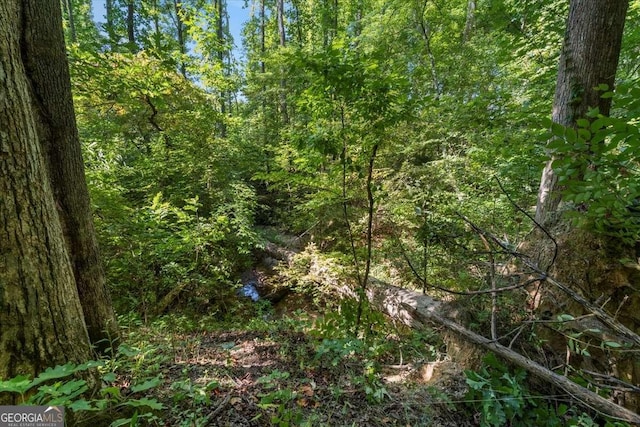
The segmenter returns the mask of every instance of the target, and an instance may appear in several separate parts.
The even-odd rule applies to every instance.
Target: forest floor
[[[395,337],[389,336],[385,349],[377,353],[370,348],[363,348],[359,340],[339,339],[324,339],[308,328],[311,323],[308,315],[299,310],[293,313],[262,315],[244,323],[213,327],[191,320],[168,318],[143,329],[135,328],[135,332],[128,340],[145,359],[138,368],[161,379],[158,386],[148,392],[166,406],[159,417],[161,425],[173,426],[475,426],[473,413],[456,402],[463,400],[467,389],[463,373],[448,361],[429,361],[427,352],[416,351],[420,347],[428,347],[420,336],[413,337],[414,347],[394,348]]]

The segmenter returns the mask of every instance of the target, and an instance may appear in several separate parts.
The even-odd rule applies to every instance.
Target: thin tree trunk
[[[154,35],[154,47],[159,53],[162,48],[162,33],[160,28],[160,24],[159,20],[160,14],[158,3],[158,0],[153,0],[154,11],[153,13]]]
[[[355,22],[354,35],[357,39],[361,34],[362,30],[362,21],[364,10],[363,12],[364,7],[363,2],[362,0],[358,0],[357,5],[357,7],[355,15]]]
[[[276,9],[277,21],[279,40],[279,45],[283,48],[286,44],[286,36],[284,20],[284,0],[276,0]]]
[[[56,1],[27,6],[23,0],[3,0],[0,5],[0,82],[0,210],[0,378],[8,379],[20,374],[34,376],[49,366],[70,362],[83,362],[91,357],[89,342],[72,267],[59,216],[44,157],[46,153],[39,144],[39,134],[36,122],[44,117],[35,115],[32,88],[36,86],[36,81],[30,79],[23,63],[25,53],[21,41],[32,38],[32,32],[47,32],[43,27],[51,27],[62,37],[60,4]],[[40,45],[40,53],[46,55],[48,51],[57,50],[64,56],[64,49],[58,44]],[[0,401],[6,404],[15,403],[5,396]],[[42,9],[42,15],[34,13],[34,9]]]
[[[187,78],[186,67],[184,60],[186,52],[186,45],[184,31],[184,26],[182,14],[182,3],[178,0],[174,0],[174,7],[176,18],[176,24],[177,38],[179,50],[180,54],[179,65],[180,72],[185,79]]]
[[[301,20],[301,15],[299,7],[298,0],[291,0],[292,5],[295,15],[296,28],[297,40],[299,46],[303,46],[303,26]]]
[[[43,2],[39,0],[22,0],[24,7],[23,40],[22,53],[26,71],[32,85],[32,98],[36,115],[38,136],[51,182],[52,190],[72,265],[88,331],[92,343],[100,349],[106,349],[112,340],[118,339],[118,330],[100,256],[91,213],[90,203],[71,92],[70,77],[63,37],[58,25],[50,24],[61,20],[58,2]],[[48,4],[55,3],[56,8]]]
[[[442,95],[442,88],[437,74],[435,57],[431,48],[431,29],[428,23],[425,22],[424,15],[426,4],[426,2],[417,13],[416,19],[422,36],[425,42],[426,51],[429,62],[433,88],[438,98]]]
[[[370,275],[373,244],[373,222],[375,210],[375,200],[373,192],[373,177],[375,162],[377,155],[379,145],[377,142],[373,147],[369,160],[366,184],[366,188],[368,208],[367,213],[366,246],[365,268],[361,284],[361,291],[357,311],[356,328],[360,327],[363,307]]]
[[[626,14],[629,0],[571,0],[564,43],[560,59],[552,116],[553,122],[566,126],[575,126],[577,119],[583,118],[591,108],[598,107],[601,114],[608,115],[611,107],[611,98],[601,98],[601,93],[594,88],[601,84],[606,84],[613,89],[619,57]],[[553,170],[552,159],[546,164],[542,176],[538,196],[536,211],[536,221],[543,223],[554,217],[561,201],[561,195],[558,190],[557,177]]]
[[[224,0],[217,0],[217,29],[216,29],[218,44],[218,59],[223,70],[225,67],[226,41],[224,27],[224,18],[226,14]],[[224,138],[227,134],[226,120],[227,108],[227,95],[225,91],[221,89],[219,102],[222,119],[220,123],[220,136]]]
[[[260,0],[260,54],[261,52],[260,61],[260,69],[262,74],[264,74],[266,70],[265,60],[264,59],[266,52],[265,37],[266,39],[266,25],[265,4],[265,0]],[[265,89],[263,85],[263,94]]]
[[[115,50],[117,46],[118,40],[115,29],[114,20],[115,11],[114,10],[114,0],[105,0],[106,20],[106,31],[108,38],[108,42],[111,50]]]
[[[279,46],[282,48],[286,47],[286,35],[284,19],[284,0],[277,0],[276,7],[277,22],[279,39]],[[289,123],[289,117],[286,96],[286,82],[284,78],[281,78],[280,82],[279,101],[281,114],[284,125]],[[280,73],[284,74],[284,70],[281,66]]]
[[[67,17],[67,23],[68,21],[70,39],[72,43],[77,43],[77,35],[75,27],[75,21],[72,0],[64,0],[63,3],[64,10]]]
[[[133,52],[137,52],[138,48],[135,38],[135,9],[134,0],[129,0],[127,6],[127,29],[128,41],[129,49]]]
[[[468,42],[471,38],[472,33],[475,26],[476,1],[477,0],[468,0],[467,9],[467,14],[466,19],[465,26],[462,37],[463,42]]]
[[[336,37],[338,33],[339,23],[339,1],[337,0],[333,0],[333,5],[332,16],[333,20],[332,24],[333,30],[333,37]]]

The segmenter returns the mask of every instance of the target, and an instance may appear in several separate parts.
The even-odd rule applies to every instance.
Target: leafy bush
[[[578,413],[564,403],[554,404],[550,397],[533,395],[526,385],[527,374],[522,368],[512,372],[494,356],[491,352],[485,357],[483,365],[477,373],[469,370],[465,371],[466,381],[469,386],[467,397],[469,406],[479,413],[481,427],[518,426],[527,427],[532,425],[559,426],[574,426],[589,427],[599,425],[587,413]],[[623,423],[606,421],[606,427],[621,427],[627,425]]]
[[[87,399],[86,396],[90,390],[86,379],[82,379],[81,375],[87,377],[94,375],[89,371],[105,367],[103,362],[92,361],[78,365],[70,363],[47,369],[37,377],[33,379],[23,376],[18,376],[8,380],[0,381],[0,393],[11,393],[20,395],[20,405],[61,405],[71,411],[73,420],[77,423],[89,418],[93,418],[93,414],[104,414],[109,413],[110,427],[114,427],[126,425],[147,425],[151,422],[161,420],[154,413],[165,407],[155,399],[146,398],[142,393],[158,385],[161,380],[157,377],[143,381],[130,387],[127,394],[123,393],[120,386],[116,385],[116,375],[111,372],[103,372],[100,378],[103,385],[98,394],[99,397]]]
[[[635,244],[640,238],[640,181],[638,177],[638,159],[640,155],[640,100],[640,85],[638,81],[621,84],[613,94],[606,85],[601,85],[599,89],[603,92],[603,97],[614,97],[614,105],[621,117],[608,117],[601,115],[597,109],[590,112],[588,117],[577,120],[577,128],[567,127],[547,121],[546,125],[550,131],[545,137],[556,137],[549,145],[555,158],[553,165],[558,177],[558,182],[564,187],[563,200],[573,205],[573,216],[577,222],[602,234],[613,236]]]
[[[164,201],[162,193],[158,193],[149,207],[128,210],[132,214],[126,218],[114,218],[96,221],[106,257],[107,274],[118,306],[124,311],[135,309],[147,314],[156,310],[162,298],[176,289],[178,293],[174,301],[181,301],[178,297],[180,289],[191,293],[188,301],[213,311],[224,309],[226,301],[234,296],[233,277],[250,259],[250,251],[257,243],[257,234],[251,229],[253,204],[252,193],[248,188],[238,185],[236,199],[208,216],[201,216],[200,211],[201,206],[197,197],[185,200],[181,208]]]

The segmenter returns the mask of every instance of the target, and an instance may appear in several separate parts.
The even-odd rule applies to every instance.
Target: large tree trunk
[[[640,294],[635,290],[640,283],[637,272],[622,265],[621,259],[637,257],[635,248],[612,238],[594,234],[588,230],[577,228],[560,215],[561,193],[551,159],[544,168],[539,190],[535,220],[546,228],[547,234],[537,231],[519,249],[536,259],[539,267],[568,285],[593,305],[603,301],[602,308],[610,312],[631,331],[640,331]],[[612,99],[601,97],[601,93],[595,89],[601,83],[613,88],[629,0],[571,0],[564,43],[560,59],[552,116],[553,122],[575,128],[577,119],[584,118],[591,108],[597,107],[602,115],[609,115]],[[629,383],[637,384],[640,380],[640,358],[632,352],[611,352],[592,347],[590,357],[568,352],[567,360],[573,367],[625,379]],[[590,314],[584,305],[571,300],[553,288],[537,289],[538,310],[552,316],[568,312],[575,317]],[[556,352],[567,351],[568,340],[564,335],[551,333],[547,329],[538,331]],[[640,395],[631,393],[614,392],[619,402],[631,408],[640,408]],[[547,236],[552,236],[556,239],[552,242]]]
[[[55,23],[62,38],[59,1],[38,2],[37,6],[47,10],[58,9],[57,14],[34,21],[34,11],[21,0],[3,0],[0,4],[0,77],[0,378],[7,379],[19,374],[35,375],[48,366],[70,362],[83,362],[91,357],[90,348],[72,266],[68,253],[60,218],[44,158],[46,154],[39,143],[38,122],[44,117],[36,115],[32,101],[34,82],[28,78],[28,72],[24,64],[24,37],[31,37],[25,32],[29,23],[36,24],[38,28]],[[43,45],[38,53],[46,56],[46,50],[60,48],[55,45]],[[28,23],[23,20],[29,16]]]
[[[91,342],[101,350],[110,346],[118,337],[118,329],[100,258],[91,212],[90,203],[71,93],[70,77],[61,26],[61,18],[59,2],[55,0],[22,0],[23,13],[21,49],[26,75],[30,82],[32,106],[34,112],[39,141],[53,192],[56,209],[61,220],[62,229],[73,270]]]
[[[600,84],[606,84],[613,89],[621,46],[626,13],[629,0],[571,0],[564,44],[560,59],[552,116],[553,122],[566,126],[576,126],[576,120],[584,117],[591,108],[598,107],[601,114],[608,116],[612,99],[600,97],[602,93],[594,89]],[[553,218],[561,200],[557,185],[557,178],[552,168],[552,159],[545,167],[542,177],[539,191],[536,212],[536,220],[542,224]]]

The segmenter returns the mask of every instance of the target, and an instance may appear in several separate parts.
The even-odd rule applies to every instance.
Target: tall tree
[[[583,294],[586,300],[606,300],[606,307],[616,310],[614,317],[635,331],[640,323],[637,309],[640,298],[631,284],[637,283],[636,272],[622,265],[621,259],[633,259],[638,256],[634,245],[596,233],[595,229],[582,229],[571,225],[566,218],[561,216],[563,191],[554,167],[559,158],[549,160],[544,169],[539,188],[535,219],[554,235],[553,247],[549,250],[539,250],[549,239],[541,233],[534,233],[530,243],[539,258],[538,262],[560,281],[571,284],[573,289]],[[620,52],[629,0],[573,0],[570,4],[564,43],[560,57],[552,115],[553,122],[565,130],[565,135],[576,134],[597,124],[587,113],[596,107],[603,119],[610,114],[611,98],[602,96],[602,86],[613,89]],[[587,361],[579,358],[571,361],[579,368],[581,363],[591,363],[588,368],[636,384],[640,379],[638,360],[632,353],[598,354],[594,350]],[[578,154],[577,141],[559,140],[553,143],[570,156],[585,156],[575,163],[576,172],[571,179],[581,183],[592,170],[598,169],[600,146],[586,144],[586,152]],[[577,303],[548,287],[543,294],[542,307],[552,312],[561,310],[577,317],[584,314],[591,316],[594,310],[581,303]],[[622,405],[637,409],[640,404],[637,394],[620,392],[616,397]],[[549,338],[548,343],[560,350],[567,347],[566,338],[561,335]],[[590,211],[588,199],[585,203],[578,203],[578,209]],[[580,330],[595,327],[582,325],[578,322],[576,328]],[[606,144],[603,140],[594,144]],[[597,186],[598,182],[588,184]]]
[[[115,20],[116,16],[115,0],[105,0],[105,8],[106,18],[105,29],[107,34],[108,40],[109,45],[112,50],[117,46],[119,38],[117,37]]]
[[[135,36],[135,9],[134,0],[128,0],[127,7],[127,30],[128,44],[129,48],[132,52],[136,52],[138,48],[136,43]]]
[[[226,2],[223,0],[216,0],[217,21],[216,30],[218,46],[218,58],[220,67],[224,70],[225,64],[225,58],[227,54],[225,31]],[[223,88],[220,92],[220,111],[223,117],[223,119],[220,123],[220,137],[226,137],[227,131],[226,123],[224,122],[224,117],[227,113],[226,103],[227,97],[226,91]]]
[[[279,45],[282,49],[286,47],[286,34],[284,12],[284,0],[277,0],[276,7],[276,16],[278,31],[278,37]],[[284,78],[281,78],[280,83],[279,99],[281,116],[284,124],[288,124],[289,118],[286,96],[286,82]],[[282,66],[279,73],[283,73]]]
[[[276,0],[276,10],[277,22],[279,41],[279,45],[283,47],[286,45],[286,36],[284,20],[284,0]]]
[[[23,0],[23,38],[21,42],[24,67],[31,86],[31,99],[33,104],[39,143],[43,153],[56,205],[82,305],[89,335],[93,344],[104,349],[111,341],[117,338],[117,326],[101,262],[91,214],[89,195],[85,179],[84,167],[76,123],[71,91],[70,77],[62,32],[59,2],[55,1]],[[55,3],[55,7],[48,4]]]
[[[173,4],[175,15],[176,30],[179,52],[181,57],[179,61],[179,65],[180,73],[187,79],[186,66],[184,59],[186,53],[186,41],[185,28],[183,16],[183,11],[182,2],[177,0],[173,0]]]
[[[61,112],[49,117],[49,107],[55,103],[71,105],[70,91],[65,99],[55,99],[45,106],[39,97],[46,94],[39,91],[39,78],[33,76],[33,64],[24,63],[36,53],[43,56],[35,62],[42,66],[52,57],[65,57],[62,39],[60,1],[5,0],[0,5],[0,84],[0,201],[0,377],[9,378],[18,374],[35,375],[48,366],[69,361],[80,362],[90,358],[90,347],[73,265],[80,266],[78,257],[69,254],[70,242],[65,239],[65,212],[59,209],[60,199],[56,197],[56,182],[51,177],[47,157],[52,147],[42,145],[43,131],[48,128],[69,125],[69,120],[54,125]],[[53,83],[68,90],[69,84],[68,74],[56,67],[59,63],[55,62],[45,69]],[[72,184],[83,186],[81,181]],[[42,44],[43,39],[52,43]],[[59,150],[66,151],[63,144]]]
[[[462,38],[465,43],[470,40],[473,30],[475,26],[476,4],[476,0],[468,0],[467,9],[467,13],[465,25],[463,32]]]
[[[603,98],[597,88],[600,84],[606,84],[609,88],[613,88],[620,52],[625,19],[629,1],[623,0],[600,1],[596,0],[573,0],[570,5],[564,44],[559,63],[558,74],[552,114],[552,121],[561,125],[575,127],[578,119],[584,118],[589,110],[598,107],[600,114],[608,115],[611,107],[611,98]],[[557,175],[553,172],[553,159],[547,163],[542,175],[536,210],[536,220],[541,223],[549,219],[557,211],[561,198],[557,183]]]
[[[64,0],[62,4],[64,9],[64,12],[66,16],[68,25],[70,39],[74,44],[77,40],[77,35],[75,27],[74,9],[72,0]]]

